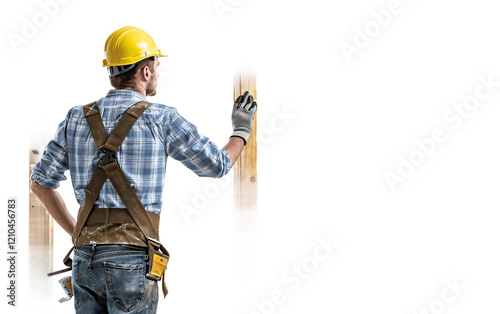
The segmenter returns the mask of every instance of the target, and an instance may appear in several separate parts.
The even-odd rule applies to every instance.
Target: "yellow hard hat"
[[[105,51],[105,58],[103,61],[103,67],[120,66],[134,64],[149,57],[166,57],[157,47],[152,37],[143,30],[132,26],[127,26],[115,31],[107,38],[104,49]]]

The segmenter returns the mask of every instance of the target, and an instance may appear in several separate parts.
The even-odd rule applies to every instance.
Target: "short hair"
[[[136,74],[140,71],[146,66],[148,66],[151,72],[154,73],[154,63],[155,57],[150,57],[140,61],[136,63],[132,69],[126,72],[121,74],[114,77],[109,76],[110,83],[114,88],[119,89],[130,88],[135,86],[134,82]]]

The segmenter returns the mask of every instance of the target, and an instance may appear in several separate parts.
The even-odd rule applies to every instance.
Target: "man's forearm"
[[[231,167],[233,166],[236,161],[239,157],[244,147],[244,140],[238,137],[231,137],[229,141],[224,148],[227,152],[231,161]]]
[[[68,211],[63,199],[58,192],[54,189],[46,188],[31,180],[31,190],[37,197],[45,208],[50,214],[53,218],[68,234],[72,235],[76,223],[75,220]]]

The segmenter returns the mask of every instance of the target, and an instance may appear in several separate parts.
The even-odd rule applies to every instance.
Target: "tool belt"
[[[148,248],[148,269],[147,278],[158,281],[163,278],[162,285],[164,298],[168,292],[165,282],[164,270],[170,257],[168,252],[159,241],[159,215],[146,211],[117,162],[116,154],[120,146],[136,121],[152,103],[141,101],[127,109],[113,131],[108,135],[95,102],[84,106],[83,111],[99,153],[102,154],[91,179],[85,190],[85,199],[84,204],[79,210],[76,225],[72,236],[73,246],[64,259],[64,264],[69,267],[64,270],[50,273],[49,276],[70,270],[72,266],[70,255],[75,246],[94,244],[130,244]],[[110,181],[126,208],[92,208],[107,178]]]
[[[76,241],[76,246],[85,245],[90,245],[94,243],[101,244],[125,244],[134,245],[142,247],[146,247],[147,240],[142,232],[139,228],[126,208],[94,208],[89,215],[86,223],[83,227],[79,236]],[[155,228],[158,229],[159,225],[160,216],[151,212],[147,212]]]

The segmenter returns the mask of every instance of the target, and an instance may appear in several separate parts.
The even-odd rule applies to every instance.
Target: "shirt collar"
[[[146,101],[146,97],[145,96],[141,94],[131,90],[119,89],[112,89],[110,90],[109,90],[106,96],[106,97],[117,96],[127,96],[133,98],[138,98],[141,100]]]

